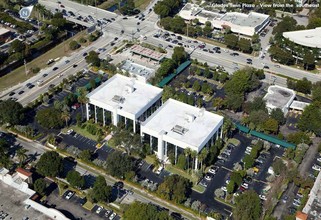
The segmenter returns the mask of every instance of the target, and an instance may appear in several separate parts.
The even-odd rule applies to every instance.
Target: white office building
[[[166,161],[170,153],[175,154],[175,160],[177,160],[178,156],[184,152],[184,149],[189,148],[198,153],[205,147],[211,146],[218,138],[222,138],[222,133],[223,117],[221,116],[193,106],[171,99],[169,99],[145,121],[141,123],[141,130],[140,130],[143,141],[149,142],[152,150],[157,153],[158,158],[162,161]],[[196,158],[195,165],[196,170],[198,167],[198,163]]]
[[[246,36],[252,36],[255,34],[259,33],[268,25],[270,21],[270,17],[269,15],[253,12],[247,14],[236,12],[228,12],[224,14],[203,9],[197,5],[189,3],[187,3],[182,9],[179,14],[182,18],[189,21],[197,18],[201,24],[205,24],[207,21],[211,22],[213,28],[222,30],[228,28],[234,33],[239,34]]]
[[[266,106],[269,112],[270,112],[274,109],[280,108],[286,116],[290,107],[296,95],[296,94],[293,90],[283,87],[275,85],[269,87],[267,93],[262,99],[266,101]]]
[[[111,123],[116,126],[120,123],[122,123],[133,128],[133,132],[138,132],[140,122],[144,121],[155,111],[161,106],[162,89],[139,81],[136,79],[117,74],[87,95],[89,101],[86,106],[87,114],[87,120],[93,118],[97,124],[97,122],[101,123],[105,126]]]

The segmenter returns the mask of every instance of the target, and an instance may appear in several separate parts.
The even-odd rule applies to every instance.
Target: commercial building
[[[130,53],[133,55],[138,55],[142,57],[147,58],[150,60],[155,61],[159,63],[160,62],[165,58],[165,54],[157,52],[157,51],[152,50],[148,48],[143,47],[139,45],[133,45],[130,49]]]
[[[307,48],[314,49],[318,49],[319,51],[319,58],[321,58],[321,27],[318,27],[318,28],[306,30],[292,31],[283,33],[283,37],[296,44]]]
[[[184,149],[188,148],[198,153],[205,147],[212,145],[217,139],[222,137],[222,133],[223,117],[221,116],[193,106],[171,99],[169,99],[155,112],[145,121],[141,125],[141,135],[144,142],[150,143],[151,149],[158,154],[157,155],[160,160],[165,161],[168,159],[169,154],[175,154],[175,160],[177,160],[178,156],[184,152]],[[198,163],[196,158],[195,165],[196,170],[198,167]]]
[[[120,123],[124,123],[128,128],[128,126],[132,127],[134,132],[138,132],[140,122],[144,121],[148,117],[161,106],[162,89],[139,81],[139,80],[118,74],[117,74],[87,95],[89,101],[86,106],[87,112],[87,120],[93,118],[97,124],[98,121],[104,125],[112,124],[116,126]]]
[[[136,63],[131,61],[132,60],[125,60],[120,67],[122,71],[127,72],[131,75],[130,76],[135,78],[140,81],[145,83],[151,78],[155,76],[155,70],[142,65]]]
[[[319,219],[319,217],[321,217],[321,177],[321,173],[320,171],[309,194],[309,198],[302,211],[305,215],[306,216],[308,216],[309,217],[305,219]]]
[[[7,40],[11,35],[11,31],[7,29],[3,28],[0,27],[0,44],[6,42]]]
[[[293,42],[302,46],[321,49],[321,27],[317,27],[319,28],[305,30],[293,31],[287,32],[283,32],[283,37],[284,37]]]
[[[268,92],[267,93],[263,98],[266,102],[266,106],[270,113],[273,109],[275,109],[280,108],[283,112],[286,115],[296,95],[294,91],[290,89],[283,87],[275,85],[273,85],[268,88]]]
[[[260,32],[269,24],[270,20],[270,16],[261,13],[251,12],[247,14],[236,12],[228,12],[223,14],[216,12],[205,10],[197,5],[189,3],[187,3],[182,9],[179,14],[182,18],[189,21],[197,18],[201,24],[205,24],[208,20],[212,25],[216,29],[220,29],[220,30],[229,28],[233,33],[240,34],[246,36],[252,36]]]

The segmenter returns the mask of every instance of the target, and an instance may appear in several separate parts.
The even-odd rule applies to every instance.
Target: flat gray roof
[[[254,12],[250,12],[249,14],[240,13],[236,12],[227,12],[221,19],[221,20],[230,22],[237,25],[242,26],[251,27],[255,27],[259,25],[265,21],[269,16],[269,15],[262,14]]]
[[[122,69],[129,72],[129,73],[137,75],[144,77],[148,79],[149,78],[154,75],[155,70],[152,69],[147,67],[133,62],[129,60],[125,60],[122,65],[121,68]]]
[[[163,134],[163,136],[166,136],[166,141],[171,140],[171,143],[175,144],[175,142],[186,143],[186,146],[192,146],[196,148],[203,147],[204,142],[214,130],[219,128],[223,123],[223,117],[221,116],[193,106],[177,101],[173,99],[169,99],[154,113],[140,126],[143,128],[141,129],[151,133]],[[174,130],[176,129],[184,133],[180,133]]]
[[[318,27],[318,28],[306,30],[292,31],[283,33],[283,37],[284,37],[297,44],[304,46],[315,48],[321,48],[321,27]]]
[[[118,74],[116,74],[100,86],[87,95],[89,99],[90,103],[94,104],[102,108],[109,109],[115,109],[117,108],[124,112],[135,115],[141,111],[147,105],[162,94],[162,89],[139,81],[132,78],[128,77]]]
[[[11,31],[5,28],[1,28],[0,26],[0,35],[2,35],[9,32]]]
[[[22,192],[0,181],[0,202],[1,208],[0,210],[8,214],[8,217],[4,218],[6,219],[10,219],[10,217],[14,220],[20,220],[24,218],[22,217],[29,217],[30,220],[36,220],[34,219],[42,220],[46,220],[50,219],[49,217],[37,211],[31,207],[27,210],[24,208],[26,204],[23,202],[26,201],[29,197],[29,195]]]
[[[266,102],[267,107],[274,108],[278,108],[282,109],[286,106],[288,105],[289,107],[290,103],[288,102],[292,102],[296,94],[295,93],[293,90],[283,87],[275,85],[268,87],[268,92],[264,97],[263,99],[267,101]]]

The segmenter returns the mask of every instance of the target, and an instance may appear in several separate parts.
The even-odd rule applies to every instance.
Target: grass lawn
[[[166,165],[165,169],[174,174],[177,174],[186,178],[193,182],[193,185],[196,185],[197,181],[197,178],[191,174],[188,173],[175,167],[172,165]]]
[[[239,146],[240,145],[240,141],[238,139],[232,138],[227,141],[227,142],[235,145],[235,146]]]
[[[193,190],[200,193],[204,193],[205,191],[205,187],[202,186],[197,184],[198,185],[194,185],[192,188],[192,190]]]
[[[225,202],[225,200],[220,198],[216,198],[216,196],[214,199],[219,202],[224,204],[232,208],[235,208],[235,206],[227,202]]]
[[[152,156],[148,155],[148,157],[147,155],[145,159],[144,159],[147,163],[152,164],[154,163],[154,158]]]
[[[89,201],[88,201],[83,205],[83,209],[84,208],[90,211],[93,209],[94,205],[94,204]]]
[[[141,9],[139,10],[143,10],[146,9],[146,8],[149,4],[151,1],[152,0],[134,0],[135,7]]]
[[[95,135],[90,134],[86,129],[81,129],[83,128],[76,126],[78,125],[74,125],[74,126],[69,127],[74,130],[77,133],[92,140],[97,141],[98,137]]]
[[[32,67],[38,67],[41,69],[47,67],[46,63],[50,59],[54,59],[58,57],[62,57],[68,55],[71,51],[69,48],[69,43],[70,41],[79,39],[86,34],[84,30],[73,37],[61,43],[52,49],[43,54],[37,58],[28,63],[27,64],[27,69],[30,69]],[[24,65],[23,65],[8,74],[0,78],[0,91],[2,91],[9,87],[10,87],[19,83],[21,83],[32,77],[37,74],[28,73],[30,74],[26,75],[25,73],[25,69]]]
[[[204,42],[207,43],[217,46],[224,48],[226,48],[226,45],[222,43],[216,41],[201,37],[197,37],[196,39]]]

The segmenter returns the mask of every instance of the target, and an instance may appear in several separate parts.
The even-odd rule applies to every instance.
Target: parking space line
[[[269,183],[261,180],[253,179],[254,181],[259,182],[266,184],[267,184]]]
[[[221,168],[225,169],[231,172],[232,172],[234,171],[224,166],[221,166]]]

